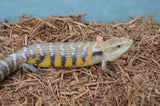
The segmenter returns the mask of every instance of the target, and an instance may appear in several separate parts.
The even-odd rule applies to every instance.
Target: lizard
[[[36,67],[42,67],[47,68],[51,67],[60,68],[81,67],[88,66],[96,64],[101,63],[102,71],[103,71],[113,76],[113,72],[106,67],[106,62],[108,61],[112,61],[120,57],[130,49],[133,44],[133,40],[131,39],[126,38],[122,37],[114,37],[112,38],[107,40],[103,42],[93,41],[88,41],[68,42],[57,42],[39,43],[31,45],[24,47],[16,52],[12,54],[0,61],[0,82],[1,82],[11,73],[17,70],[18,68],[23,67],[37,74],[39,74],[39,72]]]

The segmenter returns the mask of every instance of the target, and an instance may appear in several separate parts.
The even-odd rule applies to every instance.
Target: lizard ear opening
[[[96,51],[92,52],[94,57],[96,55],[101,55],[102,57],[103,52],[101,51]]]

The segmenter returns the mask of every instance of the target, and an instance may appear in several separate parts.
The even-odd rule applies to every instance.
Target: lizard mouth
[[[120,41],[122,42],[118,44],[117,42],[117,45],[119,46],[116,46],[112,48],[112,47],[107,50],[109,51],[111,51],[105,54],[104,55],[104,59],[105,57],[107,61],[112,61],[120,57],[129,50],[132,46],[134,42],[132,39],[129,39],[125,38],[124,40],[124,38]]]
[[[116,58],[115,59],[119,58],[120,57],[129,50],[132,46],[134,42],[132,39],[126,43],[120,48],[116,50],[116,51],[112,53],[112,56]]]

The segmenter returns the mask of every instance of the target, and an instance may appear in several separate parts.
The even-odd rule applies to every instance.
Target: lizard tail
[[[2,82],[6,76],[7,76],[12,72],[16,70],[17,70],[18,66],[27,60],[24,58],[23,57],[23,53],[20,52],[22,51],[19,51],[15,53],[10,55],[4,59],[0,61],[0,82]]]

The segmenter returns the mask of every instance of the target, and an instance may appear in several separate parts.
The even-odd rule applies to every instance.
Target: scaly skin
[[[125,38],[113,38],[103,42],[89,42],[91,41],[85,42],[72,42],[62,43],[58,42],[54,43],[43,43],[35,44],[30,46],[24,47],[20,50],[10,55],[0,62],[0,82],[12,72],[23,66],[24,67],[30,70],[35,73],[39,73],[37,69],[34,67],[58,67],[63,68],[76,67],[80,67],[92,65],[99,63],[102,63],[102,70],[112,75],[112,71],[106,68],[106,61],[112,61],[118,58],[129,50],[133,43],[133,40]]]

